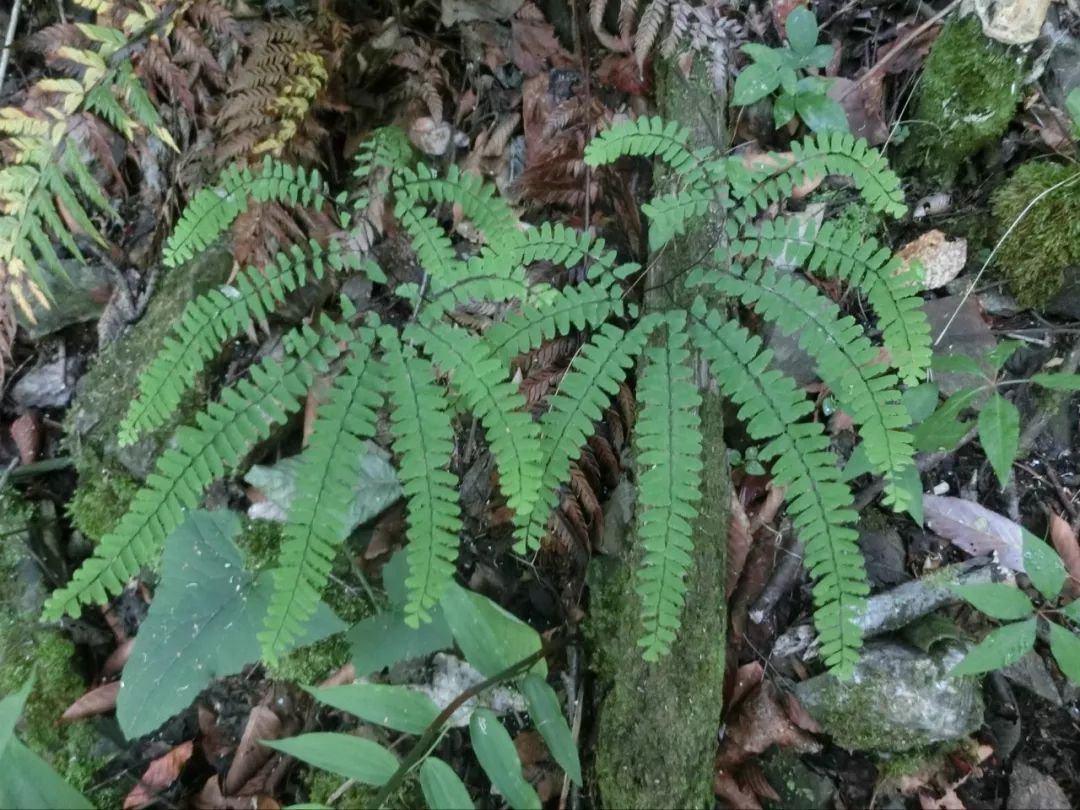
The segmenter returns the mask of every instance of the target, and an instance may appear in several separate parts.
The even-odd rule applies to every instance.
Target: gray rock
[[[852,676],[844,682],[826,673],[796,685],[796,695],[809,713],[838,744],[850,750],[892,752],[907,751],[936,743],[964,737],[982,725],[983,709],[979,680],[971,677],[951,677],[947,674],[965,655],[957,644],[940,644],[928,655],[902,644],[883,642],[867,644]]]
[[[833,807],[833,798],[836,788],[831,779],[809,768],[795,752],[782,749],[775,749],[760,762],[762,772],[769,783],[780,797],[779,801],[766,801],[765,806],[771,808],[805,808],[805,810],[826,810]]]
[[[11,392],[12,400],[22,408],[62,408],[69,404],[75,389],[68,372],[66,359],[59,359],[34,368],[21,377],[14,385]]]
[[[1014,767],[1009,781],[1010,791],[1006,806],[1007,810],[1029,810],[1034,807],[1043,810],[1070,810],[1072,805],[1064,791],[1053,778],[1038,771],[1029,765],[1017,762]]]
[[[192,406],[205,398],[205,381],[197,381],[193,394],[169,424],[128,447],[119,447],[118,426],[129,404],[137,396],[139,375],[158,352],[189,301],[214,286],[224,282],[232,266],[232,255],[220,248],[211,248],[185,265],[164,272],[143,318],[100,352],[92,368],[78,383],[76,394],[65,423],[69,446],[81,473],[100,474],[101,465],[122,469],[139,479],[146,477],[177,424],[191,416]]]
[[[1064,282],[1061,288],[1046,305],[1045,310],[1048,314],[1071,319],[1080,319],[1080,268],[1072,267],[1066,269],[1064,273]]]
[[[112,291],[113,282],[107,270],[100,265],[72,260],[63,261],[66,278],[57,274],[48,274],[46,295],[51,303],[46,307],[36,298],[30,297],[30,304],[33,320],[29,319],[21,310],[17,313],[19,325],[31,339],[37,340],[73,324],[96,320],[101,314]]]

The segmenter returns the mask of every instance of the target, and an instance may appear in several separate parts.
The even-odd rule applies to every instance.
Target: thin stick
[[[468,688],[451,701],[429,725],[423,734],[412,747],[395,772],[379,791],[373,803],[376,808],[382,808],[391,795],[399,788],[410,771],[420,762],[442,734],[443,727],[456,711],[469,700],[501,682],[511,679],[520,673],[529,669],[545,656],[545,647],[542,648],[493,676]]]
[[[21,5],[21,0],[15,0],[8,26],[3,47],[2,55],[0,55],[0,91],[2,89],[8,66],[11,49],[18,21]]]

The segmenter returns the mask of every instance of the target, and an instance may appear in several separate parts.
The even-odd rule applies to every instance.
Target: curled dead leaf
[[[37,460],[40,451],[41,441],[41,435],[40,418],[36,411],[29,411],[16,418],[10,426],[10,433],[18,451],[21,464],[30,464]]]
[[[120,681],[113,681],[94,688],[88,691],[69,706],[62,715],[62,719],[72,721],[101,714],[115,710],[117,698],[120,687]]]
[[[1069,576],[1065,585],[1065,591],[1070,597],[1075,598],[1080,595],[1080,546],[1076,534],[1065,520],[1055,513],[1051,513],[1049,529],[1049,536],[1064,564]]]
[[[260,705],[252,709],[232,763],[222,785],[223,792],[227,795],[238,794],[252,776],[272,757],[275,751],[259,744],[259,740],[275,740],[281,738],[282,726],[280,718],[268,707]]]
[[[140,779],[124,800],[123,809],[138,808],[155,801],[158,795],[176,781],[183,767],[193,754],[193,741],[187,741],[177,746],[164,755],[152,761]]]

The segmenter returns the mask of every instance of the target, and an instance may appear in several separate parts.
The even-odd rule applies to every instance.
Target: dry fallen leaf
[[[102,676],[107,677],[117,674],[123,669],[129,657],[134,644],[134,639],[129,638],[118,645],[108,657],[102,666]]]
[[[799,753],[817,752],[821,747],[815,739],[792,722],[782,704],[782,697],[777,687],[768,681],[764,681],[745,697],[727,723],[727,732],[717,756],[717,765],[721,770],[731,771],[753,756],[763,752],[772,745],[793,749]]]
[[[260,740],[275,740],[281,738],[282,724],[278,716],[266,706],[257,705],[251,711],[235,756],[222,785],[223,792],[228,795],[236,794],[265,763],[274,754],[273,750],[259,744]]]
[[[923,793],[918,794],[920,805],[920,810],[966,810],[966,808],[953,789],[949,788],[941,798],[937,799],[930,797]]]
[[[443,155],[449,147],[453,133],[452,127],[447,122],[437,121],[427,116],[422,116],[413,121],[409,128],[409,139],[416,147],[426,154],[436,156]]]
[[[903,261],[905,269],[914,261],[918,261],[923,269],[923,288],[929,290],[936,289],[955,279],[964,268],[967,260],[967,239],[948,240],[940,230],[930,230],[900,248],[897,254]]]
[[[113,681],[92,689],[79,698],[66,709],[61,719],[73,721],[115,710],[117,697],[120,687],[120,681]]]
[[[40,418],[34,410],[21,415],[13,421],[10,427],[10,432],[19,454],[20,462],[24,464],[30,464],[37,460],[41,444]]]
[[[1067,522],[1055,513],[1051,513],[1049,532],[1050,539],[1062,560],[1069,575],[1065,585],[1065,593],[1074,598],[1080,595],[1080,544],[1075,533]]]
[[[747,557],[752,541],[749,519],[736,492],[732,489],[730,499],[730,509],[727,542],[727,594],[733,594]]]
[[[973,556],[996,554],[1000,564],[1016,572],[1024,572],[1022,528],[1013,521],[974,502],[949,496],[923,495],[923,505],[926,524],[929,529]]]
[[[126,797],[123,804],[124,810],[140,807],[154,801],[159,793],[168,788],[178,777],[183,767],[191,757],[193,752],[193,741],[187,741],[177,746],[164,755],[152,761],[139,781]]]

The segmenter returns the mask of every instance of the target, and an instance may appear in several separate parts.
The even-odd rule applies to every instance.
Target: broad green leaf
[[[1051,622],[1049,640],[1051,652],[1064,674],[1075,684],[1080,685],[1080,639],[1072,631]]]
[[[453,584],[448,587],[441,600],[443,614],[460,649],[469,663],[486,677],[494,676],[541,649],[542,643],[537,632],[486,597]],[[531,669],[546,676],[546,663],[542,658]]]
[[[773,104],[773,111],[774,125],[776,129],[780,129],[785,126],[795,115],[795,97],[788,93],[781,93],[775,100]]]
[[[411,734],[422,734],[438,717],[440,710],[427,695],[403,686],[361,683],[356,683],[335,687],[304,687],[319,702],[332,706],[371,723]]]
[[[1014,620],[1024,618],[1031,615],[1034,609],[1030,599],[1019,588],[999,583],[988,583],[986,584],[960,585],[951,586],[952,591],[989,617],[1002,620]]]
[[[33,677],[23,685],[19,691],[6,696],[0,701],[0,756],[2,756],[7,746],[14,738],[15,727],[22,713],[27,699],[33,687]]]
[[[1061,609],[1062,611],[1068,618],[1077,623],[1080,624],[1080,599],[1078,599]]]
[[[422,657],[453,646],[454,640],[449,628],[442,616],[440,608],[431,609],[432,621],[413,628],[405,623],[404,615],[401,611],[386,612],[364,619],[353,626],[346,635],[351,651],[353,665],[358,676],[365,676],[403,661]]]
[[[755,43],[746,43],[739,47],[741,51],[751,57],[752,61],[765,67],[779,71],[789,62],[782,49],[778,49]]]
[[[1031,376],[1030,381],[1042,387],[1054,390],[1071,391],[1080,391],[1080,374],[1072,373],[1038,373]]]
[[[962,354],[948,355],[934,354],[930,365],[934,371],[952,373],[966,373],[986,377],[986,369],[972,358]]]
[[[831,44],[816,45],[808,54],[801,55],[798,59],[798,66],[804,68],[818,68],[828,66],[833,59],[834,49]]]
[[[795,99],[795,104],[798,114],[811,130],[815,132],[832,132],[847,133],[849,129],[847,117],[843,107],[836,101],[823,93],[799,93]]]
[[[373,741],[348,734],[331,732],[317,732],[279,740],[260,740],[261,745],[283,752],[311,765],[364,784],[380,786],[386,783],[397,770],[399,762],[395,754]]]
[[[931,416],[937,407],[939,398],[939,387],[934,382],[926,382],[904,390],[901,401],[908,413],[913,424],[918,424]]]
[[[854,449],[842,471],[843,480],[850,481],[859,476],[872,472],[873,468],[866,453],[865,448],[863,444],[859,444]]]
[[[1008,340],[1000,343],[986,355],[987,360],[992,368],[998,372],[1008,361],[1011,356],[1023,345],[1020,341],[1012,340]]]
[[[817,44],[818,32],[817,20],[813,12],[806,7],[801,5],[796,7],[788,14],[785,24],[785,31],[792,50],[799,55],[809,54]]]
[[[732,103],[739,106],[745,106],[756,102],[764,98],[774,91],[780,85],[780,72],[774,68],[760,63],[752,63],[743,69],[736,79],[732,96]]]
[[[1073,89],[1066,98],[1066,109],[1073,121],[1073,131],[1076,138],[1080,139],[1080,87]]]
[[[470,721],[470,738],[474,752],[480,764],[495,788],[499,791],[514,810],[540,810],[541,803],[535,791],[523,777],[517,751],[509,734],[492,711],[478,708],[473,714]]]
[[[82,794],[72,787],[43,759],[17,739],[11,739],[0,759],[0,807],[27,810],[93,810],[93,806]]]
[[[1020,418],[1017,407],[999,394],[995,394],[983,407],[978,416],[978,435],[984,451],[1002,487],[1006,485],[1018,450],[1020,429]]]
[[[188,707],[212,679],[240,672],[243,667],[260,659],[258,637],[273,589],[272,573],[266,570],[256,579],[244,569],[242,555],[232,539],[241,527],[236,513],[195,511],[167,538],[161,567],[162,578],[125,668],[117,703],[117,719],[127,738],[133,739],[153,731],[167,719]],[[303,643],[311,643],[347,628],[325,605],[320,605],[308,625]]]
[[[956,676],[972,675],[999,669],[1019,660],[1031,649],[1035,642],[1036,620],[1032,618],[1027,620],[1005,625],[992,631],[983,641],[970,650],[966,656],[949,674]]]
[[[534,673],[527,676],[520,682],[520,688],[527,702],[529,713],[535,726],[545,741],[554,759],[576,784],[582,785],[581,769],[578,751],[556,695],[544,678]]]
[[[958,421],[960,416],[977,398],[978,392],[973,389],[965,389],[951,396],[929,417],[913,428],[913,440],[915,449],[921,452],[930,452],[945,451],[954,449],[971,427],[969,421]]]
[[[921,475],[917,466],[910,464],[891,477],[890,482],[895,490],[902,491],[909,494],[905,510],[920,527],[924,525],[925,519],[923,503],[923,488]]]
[[[1051,547],[1027,530],[1023,528],[1023,553],[1024,569],[1033,584],[1048,601],[1055,599],[1063,587],[1067,574],[1065,567],[1061,559]]]
[[[430,810],[471,810],[475,807],[466,787],[447,763],[437,757],[429,756],[420,768],[419,779],[424,798]]]

